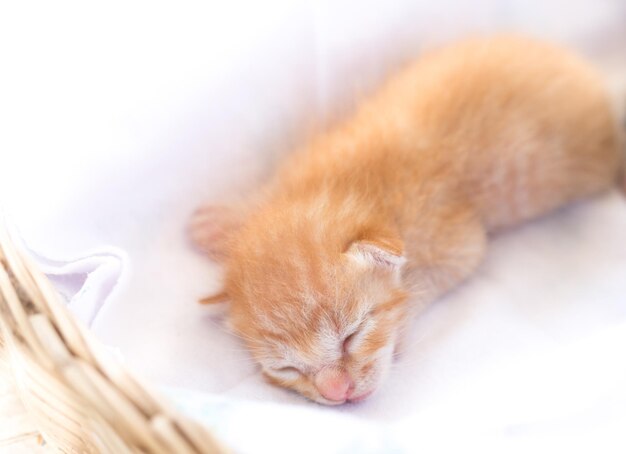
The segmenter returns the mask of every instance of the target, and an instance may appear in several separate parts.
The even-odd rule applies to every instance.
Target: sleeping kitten
[[[488,235],[547,213],[569,202],[604,191],[616,184],[623,159],[620,132],[599,76],[588,65],[565,50],[523,38],[472,39],[429,54],[388,81],[379,92],[362,104],[354,116],[305,146],[287,160],[255,202],[246,207],[205,206],[196,213],[191,224],[191,234],[197,244],[214,259],[222,261],[226,269],[223,293],[204,301],[230,300],[229,324],[243,339],[271,383],[296,390],[313,401],[331,405],[362,400],[376,390],[385,378],[402,331],[414,312],[467,278],[482,260]]]

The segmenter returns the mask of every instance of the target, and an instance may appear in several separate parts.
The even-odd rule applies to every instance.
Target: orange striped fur
[[[229,320],[234,331],[242,337],[271,383],[294,389],[318,403],[333,404],[362,399],[378,387],[386,375],[402,331],[411,314],[469,276],[482,259],[488,234],[533,219],[569,202],[604,191],[615,185],[623,158],[620,133],[601,79],[588,64],[566,50],[525,38],[502,36],[470,39],[428,54],[390,79],[349,118],[297,151],[281,166],[253,206],[245,210],[207,207],[193,223],[193,237],[213,257],[223,261],[226,271],[224,289],[231,301]]]

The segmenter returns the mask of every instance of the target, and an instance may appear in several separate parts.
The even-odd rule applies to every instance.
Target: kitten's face
[[[240,248],[228,262],[226,289],[231,299],[230,326],[246,342],[253,356],[261,366],[264,376],[273,384],[292,389],[317,402],[332,405],[361,400],[376,390],[387,375],[405,316],[405,294],[400,288],[399,272],[403,262],[402,254],[388,242],[363,241],[354,243],[346,251],[321,249],[309,244],[284,244],[278,249],[258,244]]]

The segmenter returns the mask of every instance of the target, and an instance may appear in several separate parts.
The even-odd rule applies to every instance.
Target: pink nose
[[[342,401],[346,400],[349,394],[355,386],[350,376],[345,370],[334,367],[325,367],[315,375],[315,385],[324,398],[334,401]]]

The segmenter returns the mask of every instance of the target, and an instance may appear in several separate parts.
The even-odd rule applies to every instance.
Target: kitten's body
[[[392,79],[351,118],[291,157],[279,170],[258,204],[241,218],[240,227],[227,232],[204,212],[196,224],[196,239],[210,252],[227,257],[226,292],[232,300],[231,317],[233,327],[244,336],[272,382],[294,388],[316,401],[330,404],[359,399],[371,392],[383,378],[402,327],[413,307],[429,302],[467,277],[481,261],[488,233],[537,217],[566,203],[614,187],[623,159],[619,131],[600,78],[583,62],[563,50],[521,38],[503,37],[486,40],[471,40],[428,55]]]

